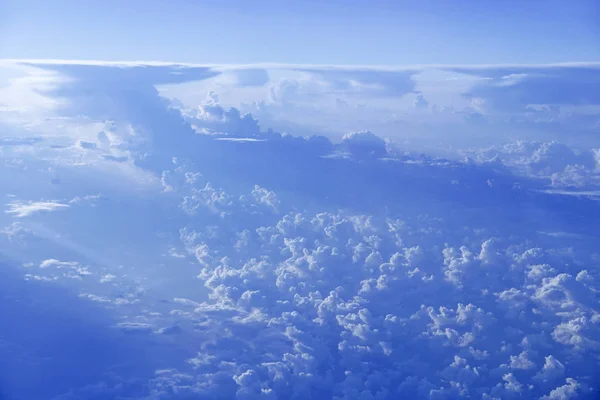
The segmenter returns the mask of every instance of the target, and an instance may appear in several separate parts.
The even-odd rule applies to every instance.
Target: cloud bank
[[[213,79],[227,73],[223,67],[152,65],[32,65],[59,73],[63,80],[43,95],[62,100],[54,118],[77,133],[3,140],[1,158],[7,172],[0,174],[5,202],[0,248],[8,276],[0,311],[12,330],[2,329],[1,355],[10,367],[0,369],[1,395],[10,398],[272,399],[517,398],[593,398],[598,394],[600,343],[598,252],[598,201],[589,195],[567,196],[551,190],[580,194],[593,191],[598,183],[598,152],[592,148],[577,149],[555,141],[519,141],[459,150],[454,160],[404,150],[402,143],[386,140],[369,130],[354,129],[337,140],[316,135],[294,136],[271,129],[256,118],[224,103],[219,93],[203,94],[195,108],[162,97],[154,85]],[[296,67],[298,85],[272,94],[279,107],[297,107],[309,79],[352,100],[360,96],[409,97],[409,107],[434,113],[432,96],[421,94],[414,69],[405,72]],[[489,79],[478,81],[464,94],[486,99],[485,85],[519,87],[521,76],[504,83],[505,72],[488,68],[454,72]],[[255,66],[249,73],[238,71],[235,86],[270,90],[265,77]]]

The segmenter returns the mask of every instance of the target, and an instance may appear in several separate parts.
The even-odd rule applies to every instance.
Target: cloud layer
[[[468,76],[470,88],[458,94],[480,99],[464,109],[437,109],[433,97],[418,88],[422,67],[396,71],[368,68],[288,67],[295,75],[284,82],[276,68],[210,66],[31,64],[62,77],[42,94],[57,101],[51,122],[44,120],[18,135],[24,125],[12,124],[0,154],[5,170],[0,176],[5,209],[1,216],[0,254],[7,271],[0,312],[12,329],[1,329],[0,355],[10,367],[0,368],[0,395],[10,398],[53,399],[135,398],[146,399],[266,399],[525,398],[561,399],[594,398],[599,388],[600,325],[598,259],[598,202],[591,194],[598,186],[598,151],[592,147],[574,148],[561,142],[521,140],[456,150],[454,160],[408,151],[401,144],[358,126],[337,140],[306,132],[304,137],[277,132],[257,118],[225,103],[220,93],[203,92],[195,108],[161,96],[155,85],[220,79],[241,90],[263,88],[271,97],[268,111],[303,108],[302,99],[315,88],[348,99],[342,109],[361,110],[351,103],[368,98],[406,98],[411,109],[424,115],[477,115],[479,127],[491,126],[491,109],[498,116],[508,110],[501,106],[529,80],[535,83],[531,99],[509,102],[518,114],[534,99],[549,107],[557,104],[536,77],[523,77],[522,69],[533,76],[541,72],[576,79],[569,68],[515,67],[446,70]],[[563,98],[571,107],[580,97]]]

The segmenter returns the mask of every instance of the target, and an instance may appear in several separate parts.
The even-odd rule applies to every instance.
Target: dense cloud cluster
[[[203,104],[199,105],[197,110],[184,110],[183,115],[199,133],[216,135],[220,135],[248,137],[257,137],[260,133],[260,128],[257,121],[249,114],[242,115],[236,108],[224,108],[219,103],[219,99],[216,93],[210,92],[207,96],[206,100]]]
[[[502,237],[489,236],[485,231],[467,228],[455,233],[436,218],[394,219],[380,215],[363,215],[331,210],[313,213],[281,205],[275,193],[256,186],[251,195],[232,196],[207,184],[202,189],[189,189],[196,194],[193,217],[181,232],[182,244],[199,265],[199,278],[209,290],[209,302],[180,301],[175,313],[195,321],[197,334],[204,339],[196,356],[189,360],[195,371],[184,375],[177,371],[162,371],[156,378],[158,392],[196,394],[206,398],[334,398],[338,399],[437,398],[577,398],[590,394],[599,378],[594,371],[600,351],[600,314],[597,309],[598,277],[595,271],[598,255],[570,247],[539,247],[533,240],[513,234]],[[202,216],[219,212],[219,223],[205,227]],[[185,197],[182,206],[189,212],[189,197]]]
[[[600,185],[600,153],[598,149],[591,149],[577,150],[556,141],[546,142],[537,142],[517,141],[501,146],[496,146],[467,153],[479,162],[502,164],[521,174],[546,179],[552,187],[577,189],[596,188]]]

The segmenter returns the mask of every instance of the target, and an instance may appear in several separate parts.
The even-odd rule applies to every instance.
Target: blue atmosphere
[[[0,400],[213,400],[599,399],[600,389],[600,6],[594,1],[374,1],[370,2],[314,1],[21,1],[0,2]]]
[[[253,1],[233,0],[215,1],[109,0],[98,2],[71,0],[1,0],[0,5],[0,55],[5,58],[41,58],[122,60],[152,60],[201,63],[260,63],[265,62],[327,64],[407,64],[536,63],[596,61],[600,58],[600,4],[594,0],[566,1],[548,0],[514,1],[464,0],[386,1],[309,0],[292,2],[264,0]]]

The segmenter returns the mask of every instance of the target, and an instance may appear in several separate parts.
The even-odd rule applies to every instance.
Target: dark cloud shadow
[[[129,378],[146,377],[152,373],[152,366],[156,365],[137,343],[126,338],[119,332],[109,328],[112,319],[101,309],[79,298],[68,290],[50,283],[27,281],[11,266],[11,262],[3,257],[0,263],[2,269],[0,311],[1,326],[0,331],[0,399],[49,399],[72,389],[101,382],[111,373]]]

